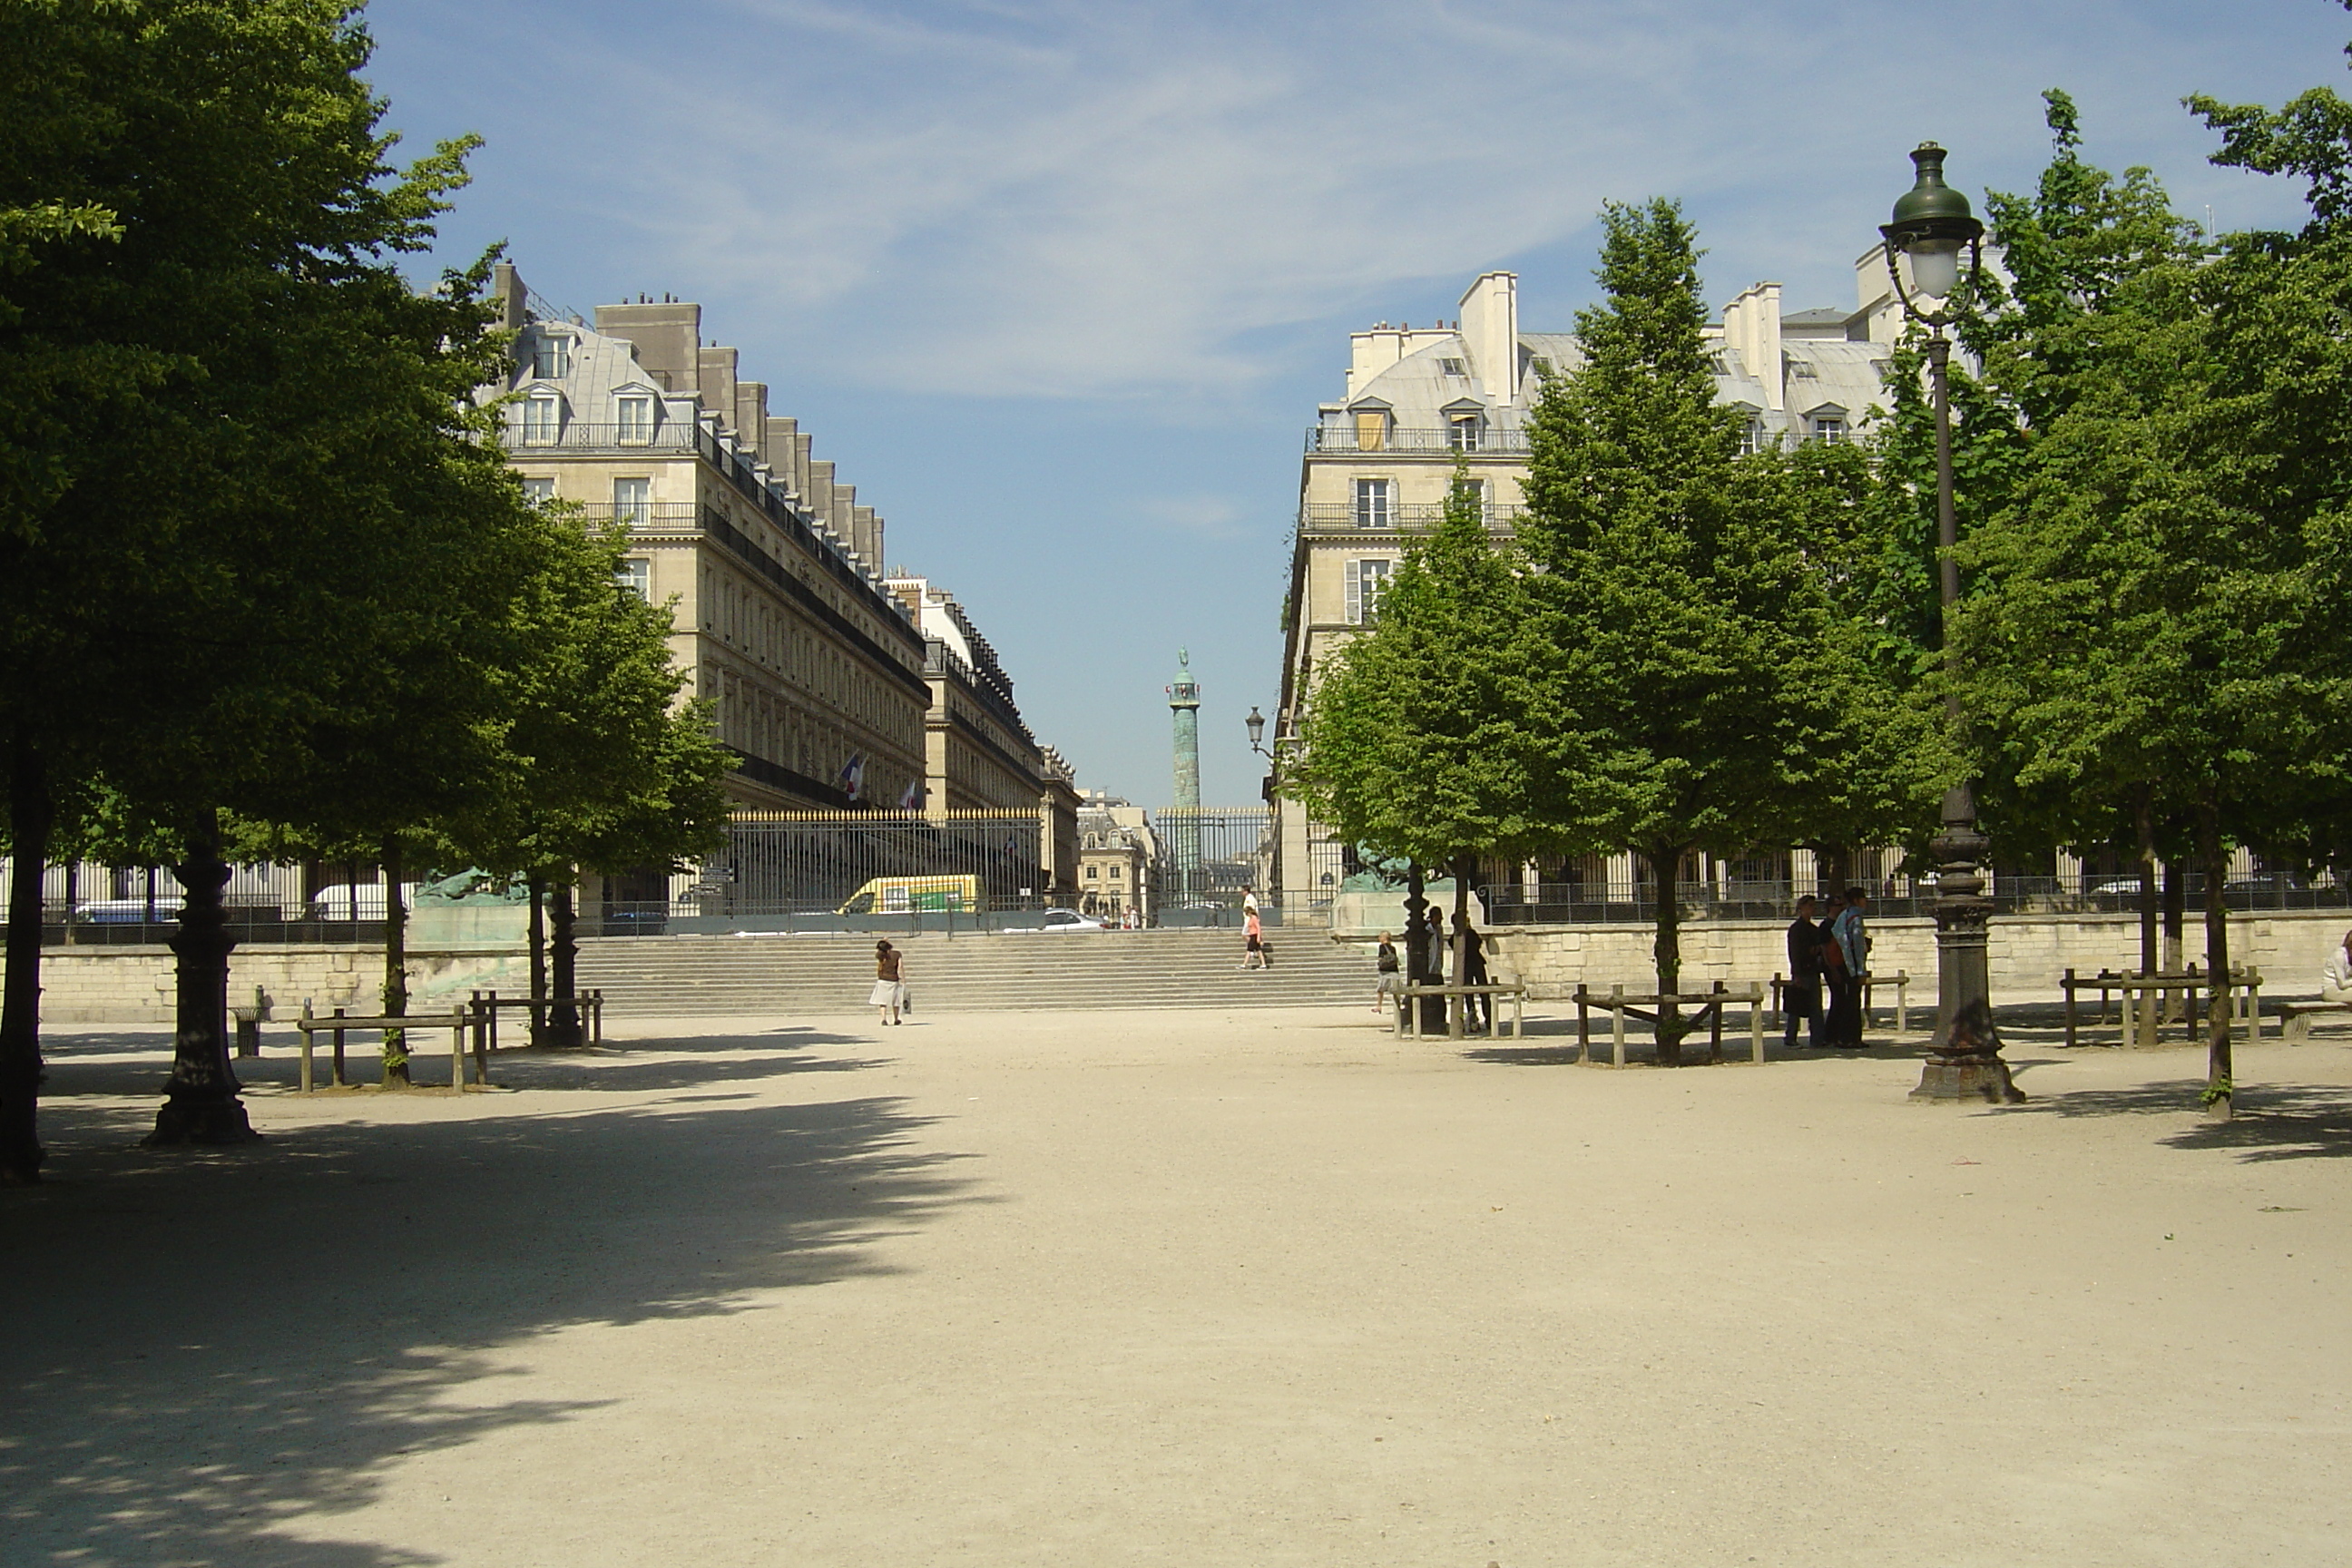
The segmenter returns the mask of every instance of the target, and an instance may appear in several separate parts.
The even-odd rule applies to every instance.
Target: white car
[[[1041,912],[1038,925],[1008,926],[1001,929],[1008,934],[1098,931],[1107,928],[1102,921],[1066,909],[1046,909]]]
[[[387,917],[384,884],[379,883],[356,885],[341,884],[320,889],[311,899],[311,920],[324,921],[383,921]],[[403,886],[404,905],[414,913],[421,884],[409,883]]]

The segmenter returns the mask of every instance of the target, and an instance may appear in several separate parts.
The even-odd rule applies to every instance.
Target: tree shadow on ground
[[[436,1559],[361,1541],[302,1541],[381,1497],[402,1457],[461,1446],[500,1430],[589,1418],[607,1399],[498,1399],[497,1382],[507,1347],[568,1328],[793,1308],[774,1292],[888,1270],[876,1248],[952,1205],[979,1201],[953,1156],[919,1144],[926,1121],[887,1097],[850,1097],[810,1104],[678,1102],[622,1107],[555,1096],[469,1098],[450,1121],[326,1121],[279,1127],[264,1145],[211,1153],[137,1149],[154,1110],[145,1081],[138,1100],[74,1100],[45,1112],[52,1182],[0,1196],[0,1538],[13,1564],[230,1564],[273,1568],[410,1568]]]
[[[2200,1077],[2113,1089],[2083,1089],[2038,1097],[2022,1106],[2000,1110],[2006,1115],[2044,1114],[2063,1117],[2160,1116],[2196,1118],[2167,1133],[2159,1142],[2179,1149],[2232,1151],[2248,1162],[2352,1157],[2352,1092],[2338,1088],[2286,1084],[2240,1086],[2230,1120],[2218,1121],[2202,1116],[2199,1097],[2206,1084]]]

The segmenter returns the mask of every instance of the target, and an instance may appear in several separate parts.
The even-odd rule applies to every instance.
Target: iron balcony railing
[[[1314,502],[1302,505],[1297,518],[1301,528],[1314,531],[1333,531],[1433,528],[1443,520],[1444,510],[1443,503],[1411,503],[1393,505],[1377,510],[1360,507],[1350,502]],[[1489,528],[1507,530],[1527,514],[1525,505],[1495,505],[1485,507],[1485,521]]]
[[[588,521],[601,523],[623,523],[635,528],[661,528],[672,530],[692,527],[698,521],[699,509],[691,502],[649,502],[644,503],[597,502],[583,504],[579,510]]]
[[[1459,451],[1466,455],[1524,455],[1529,450],[1525,429],[1485,427],[1469,436],[1461,428],[1390,428],[1383,431],[1360,431],[1352,426],[1318,426],[1306,432],[1306,451],[1311,454],[1449,454]]]
[[[692,451],[716,447],[709,433],[691,424],[672,420],[646,426],[566,421],[551,427],[511,418],[501,428],[501,443],[511,450],[547,449],[571,451]]]

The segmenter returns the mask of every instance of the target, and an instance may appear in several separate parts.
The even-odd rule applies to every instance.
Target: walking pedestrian
[[[869,1004],[878,1008],[883,1025],[897,1025],[902,1022],[901,1015],[907,997],[904,977],[903,955],[886,940],[877,942],[876,951],[877,980],[869,995]]]
[[[1865,921],[1867,896],[1865,889],[1858,885],[1847,888],[1844,905],[1832,923],[1830,934],[1840,949],[1848,975],[1851,1004],[1843,1033],[1837,1042],[1851,1048],[1863,1048],[1865,1022],[1863,1005],[1864,987],[1870,974],[1869,941]]]
[[[1263,928],[1259,913],[1254,906],[1247,906],[1244,916],[1244,957],[1239,968],[1263,971],[1268,968],[1263,938]]]
[[[1809,1048],[1819,1049],[1824,1046],[1822,944],[1826,938],[1823,929],[1813,918],[1818,900],[1810,894],[1797,900],[1795,917],[1785,933],[1790,973],[1781,995],[1785,1050],[1797,1049],[1799,1021],[1809,1023]]]
[[[1391,995],[1401,994],[1402,983],[1400,957],[1391,934],[1383,931],[1380,937],[1376,958],[1376,992],[1372,1010],[1377,1014],[1385,1011],[1386,999]]]

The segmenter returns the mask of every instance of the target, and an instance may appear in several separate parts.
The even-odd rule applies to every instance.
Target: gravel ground
[[[169,1046],[162,1034],[53,1033],[50,1184],[0,1197],[0,1562],[21,1565],[1057,1564],[1276,1565],[2340,1563],[2352,1557],[2351,1050],[2344,1036],[2241,1048],[2238,1120],[2199,1119],[2200,1052],[2057,1049],[2046,1030],[2011,1036],[2025,1107],[1958,1110],[1908,1104],[1916,1049],[1672,1071],[1570,1066],[1553,1018],[1522,1044],[1399,1043],[1352,1008],[1185,1016],[1154,1013],[647,1022],[599,1054],[502,1056],[499,1093],[294,1094],[289,1036],[247,1072],[257,1149],[201,1155],[138,1151]]]

